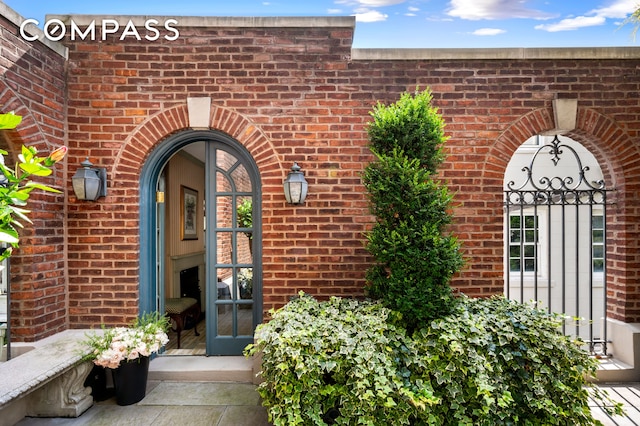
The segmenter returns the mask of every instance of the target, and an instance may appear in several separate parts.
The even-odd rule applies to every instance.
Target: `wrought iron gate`
[[[593,355],[607,356],[606,320],[607,316],[606,225],[607,190],[603,179],[589,180],[590,167],[584,164],[575,148],[555,136],[551,142],[539,147],[534,153],[528,166],[522,168],[524,182],[519,185],[513,180],[507,183],[505,191],[506,227],[505,249],[506,257],[506,297],[522,302],[534,301],[547,310],[565,315],[563,326],[564,333],[581,337],[588,345],[589,350]]]

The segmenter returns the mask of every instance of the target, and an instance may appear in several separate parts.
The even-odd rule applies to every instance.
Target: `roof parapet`
[[[506,60],[528,60],[539,59],[543,60],[560,59],[640,59],[640,47],[565,47],[561,48],[356,48],[352,49],[352,61],[379,60]]]
[[[144,26],[147,21],[151,19],[162,21],[169,19],[176,19],[181,27],[212,27],[216,28],[223,27],[275,28],[300,27],[310,28],[317,27],[336,27],[355,28],[355,16],[328,16],[306,17],[231,17],[209,16],[190,16],[124,15],[95,15],[71,14],[69,15],[47,15],[46,20],[57,19],[68,24],[72,21],[79,26],[88,26],[93,21],[98,21],[107,19],[117,21],[120,25],[131,21],[137,26]]]
[[[29,32],[36,36],[37,36],[39,42],[66,59],[68,59],[68,48],[61,43],[50,40],[46,38],[43,31],[39,28],[33,25],[29,25]],[[4,2],[0,2],[0,16],[4,17],[19,28],[27,20],[9,7]]]

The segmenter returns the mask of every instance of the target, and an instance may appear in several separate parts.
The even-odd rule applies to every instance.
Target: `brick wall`
[[[452,283],[459,290],[474,296],[501,293],[503,284],[502,179],[512,152],[530,136],[553,128],[551,101],[557,98],[578,98],[579,126],[572,135],[596,154],[603,164],[608,181],[617,187],[615,219],[609,233],[614,240],[610,271],[615,276],[611,292],[616,318],[640,320],[640,310],[626,293],[637,293],[630,282],[637,279],[635,218],[638,214],[635,194],[638,168],[632,165],[637,158],[639,59],[530,59],[495,60],[475,59],[421,60],[351,59],[352,27],[326,25],[322,27],[258,28],[180,28],[180,38],[172,42],[69,42],[69,143],[78,161],[87,154],[95,162],[110,168],[112,195],[97,204],[70,203],[70,231],[71,322],[78,325],[115,319],[110,315],[136,315],[137,299],[138,172],[148,152],[163,138],[186,127],[186,97],[211,96],[214,110],[210,127],[226,132],[248,147],[260,167],[263,184],[263,254],[265,310],[282,304],[300,290],[319,296],[362,294],[364,272],[370,260],[364,248],[362,234],[372,223],[359,174],[370,159],[365,128],[371,108],[377,101],[393,102],[405,91],[429,86],[448,126],[448,159],[441,172],[455,195],[455,232],[463,242],[467,265]],[[280,184],[294,160],[302,164],[311,192],[304,206],[292,207],[284,203]]]
[[[181,38],[173,42],[128,41],[69,43],[69,141],[72,163],[87,155],[95,163],[108,167],[111,183],[110,196],[96,204],[78,203],[71,198],[69,227],[70,319],[76,326],[100,322],[112,323],[137,314],[138,254],[139,171],[149,151],[168,135],[188,127],[186,120],[186,97],[209,96],[213,99],[212,127],[233,136],[248,148],[260,167],[263,197],[263,250],[265,310],[286,301],[300,290],[318,295],[362,293],[362,277],[368,261],[361,234],[372,218],[368,217],[358,174],[369,157],[362,129],[370,104],[337,90],[340,71],[347,71],[353,28],[180,28]],[[295,160],[301,162],[312,190],[304,207],[286,206],[282,192],[282,180]],[[89,240],[95,249],[85,250]]]
[[[364,248],[363,232],[372,225],[359,175],[371,157],[367,147],[366,126],[372,106],[377,102],[394,102],[402,92],[429,87],[448,127],[447,160],[441,172],[455,195],[453,230],[463,243],[467,265],[452,281],[456,289],[477,297],[503,292],[503,265],[502,192],[504,171],[514,150],[530,136],[554,128],[552,99],[565,98],[578,99],[578,126],[568,135],[586,145],[600,161],[608,184],[616,189],[609,236],[612,240],[608,266],[613,278],[610,303],[615,317],[629,322],[640,321],[638,301],[638,184],[639,76],[640,56],[635,49],[623,59],[614,55],[548,54],[532,51],[533,55],[498,59],[450,52],[430,59],[380,55],[378,51],[352,50],[353,22],[342,19],[327,19],[319,25],[275,25],[268,19],[255,21],[263,26],[233,25],[233,19],[222,26],[211,25],[179,26],[181,36],[175,41],[120,40],[112,35],[105,41],[68,41],[68,113],[69,175],[85,157],[109,170],[109,195],[95,203],[78,202],[70,193],[68,201],[68,276],[69,320],[72,327],[123,322],[137,315],[140,256],[139,173],[152,149],[165,139],[188,128],[187,97],[208,96],[213,100],[210,127],[232,136],[248,149],[260,169],[263,197],[263,262],[264,309],[280,306],[300,290],[316,295],[362,295],[365,271],[371,260]],[[309,195],[303,207],[285,204],[281,183],[295,160],[301,165],[309,183]]]
[[[41,43],[28,43],[18,36],[16,21],[0,15],[0,113],[14,111],[24,119],[15,131],[0,131],[0,148],[9,152],[5,163],[9,165],[14,163],[22,145],[34,146],[44,155],[65,143],[65,62],[61,49],[55,50]],[[34,192],[30,199],[32,225],[28,225],[21,233],[21,248],[15,251],[11,261],[11,292],[12,340],[33,341],[68,328],[67,299],[65,269],[65,194],[45,194]],[[51,177],[37,179],[42,183],[61,189],[65,186],[65,163],[57,165]]]

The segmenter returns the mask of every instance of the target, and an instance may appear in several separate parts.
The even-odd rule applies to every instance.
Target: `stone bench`
[[[94,363],[87,361],[81,362],[82,355],[88,352],[88,348],[83,346],[81,342],[85,340],[87,330],[67,330],[29,345],[32,349],[0,364],[0,425],[13,425],[25,417],[77,417],[93,405],[93,399],[90,388],[84,386],[85,380],[91,371]],[[23,344],[12,344],[12,349],[19,349]]]

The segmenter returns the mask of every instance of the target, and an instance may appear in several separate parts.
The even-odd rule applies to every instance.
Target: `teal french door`
[[[206,293],[206,355],[240,355],[245,347],[253,341],[254,329],[261,320],[261,270],[258,257],[253,255],[259,253],[260,231],[256,225],[260,223],[260,203],[258,178],[252,159],[243,151],[221,142],[212,141],[206,144],[205,193]]]
[[[140,210],[142,219],[140,225],[140,312],[164,311],[165,286],[164,277],[170,265],[165,259],[165,231],[166,221],[164,199],[157,199],[171,179],[171,175],[165,175],[165,168],[172,156],[180,150],[204,145],[204,153],[199,148],[189,151],[205,164],[204,224],[205,232],[205,278],[202,308],[206,316],[206,355],[240,355],[247,344],[252,343],[255,327],[262,322],[261,207],[261,189],[258,169],[251,155],[238,141],[223,133],[213,130],[184,130],[162,141],[150,154],[141,171],[140,184]]]

